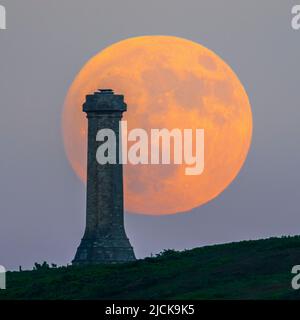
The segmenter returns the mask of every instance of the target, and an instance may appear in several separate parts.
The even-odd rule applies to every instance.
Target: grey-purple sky
[[[15,269],[20,265],[30,269],[35,262],[47,261],[62,264],[70,263],[82,236],[85,222],[85,187],[73,172],[66,158],[61,133],[61,118],[63,102],[69,86],[84,63],[100,50],[113,43],[129,37],[153,34],[174,35],[198,42],[216,52],[233,68],[246,88],[252,107],[254,128],[252,144],[247,160],[237,179],[215,200],[188,213],[169,216],[153,217],[126,213],[126,225],[127,233],[139,258],[158,252],[166,248],[183,249],[211,244],[300,233],[299,191],[300,173],[298,166],[300,162],[300,92],[299,88],[300,52],[300,32],[291,28],[291,9],[298,1],[266,0],[262,1],[218,0],[169,0],[157,1],[135,0],[116,1],[86,0],[0,0],[7,10],[7,31],[0,30],[0,149],[1,155],[0,182],[0,264],[9,269]]]

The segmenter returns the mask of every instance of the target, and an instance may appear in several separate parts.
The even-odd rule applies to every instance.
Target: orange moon
[[[124,183],[125,209],[130,212],[153,215],[161,215],[185,212],[202,205],[218,196],[237,176],[247,156],[252,136],[252,115],[249,100],[243,86],[234,72],[220,57],[210,50],[199,44],[185,39],[171,36],[143,36],[123,40],[108,47],[89,60],[76,77],[67,94],[63,111],[62,122],[65,151],[72,167],[82,181],[86,182],[87,122],[82,106],[86,95],[94,92],[101,88],[111,88],[116,93],[124,95],[129,110],[123,114],[128,123],[128,129],[143,128],[150,134],[150,128],[183,129],[205,129],[205,164],[203,174],[194,176],[185,174],[186,164],[178,165],[124,165]]]

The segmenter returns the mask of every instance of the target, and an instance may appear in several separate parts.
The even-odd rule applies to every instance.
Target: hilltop
[[[300,290],[296,291],[291,288],[291,281],[293,276],[291,272],[292,266],[300,264],[300,236],[293,237],[273,238],[263,240],[247,241],[202,247],[179,252],[171,250],[167,250],[155,257],[147,258],[126,264],[89,266],[81,267],[38,268],[38,270],[7,273],[7,290],[0,290],[0,299],[300,299]]]

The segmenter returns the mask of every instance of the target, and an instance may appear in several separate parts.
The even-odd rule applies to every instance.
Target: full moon
[[[65,100],[62,118],[63,135],[66,154],[73,169],[82,181],[86,182],[87,121],[82,109],[85,97],[101,88],[112,88],[116,94],[124,94],[129,110],[123,114],[128,123],[128,130],[141,127],[150,133],[151,128],[182,129],[205,129],[205,161],[204,170],[201,175],[185,175],[186,164],[174,165],[124,165],[124,187],[125,209],[130,212],[142,214],[161,215],[185,212],[209,202],[223,192],[236,177],[244,163],[250,146],[252,134],[252,115],[247,93],[233,70],[215,53],[199,44],[185,39],[171,36],[143,36],[123,40],[108,47],[89,60],[76,77],[69,90]]]

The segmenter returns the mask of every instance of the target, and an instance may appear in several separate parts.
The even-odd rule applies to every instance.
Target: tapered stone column
[[[135,260],[133,249],[126,235],[124,227],[123,186],[123,171],[122,164],[119,164],[119,149],[120,145],[119,136],[119,122],[122,118],[122,115],[127,109],[123,96],[114,94],[112,90],[105,89],[86,97],[86,101],[83,107],[83,111],[87,113],[88,125],[87,196],[86,219],[86,229],[80,245],[73,261],[73,265],[85,264],[126,262]],[[117,164],[98,164],[96,157],[96,153],[98,148],[101,143],[96,141],[97,132],[102,129],[110,129],[114,131],[116,136]]]

